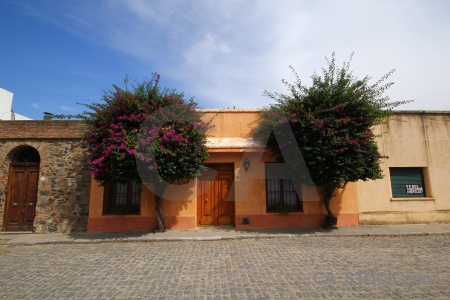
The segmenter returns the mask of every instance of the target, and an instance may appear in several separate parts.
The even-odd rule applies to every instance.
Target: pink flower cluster
[[[162,142],[166,144],[171,142],[175,142],[179,144],[180,146],[188,143],[188,139],[184,138],[182,133],[177,134],[173,128],[172,129],[164,133],[162,137]]]
[[[346,123],[348,122],[350,118],[348,117],[350,116],[343,116],[345,117],[341,118],[341,122],[345,124]]]
[[[143,113],[141,114],[135,114],[137,115],[132,114],[128,116],[126,115],[117,117],[117,120],[121,121],[132,122],[140,122],[146,119],[148,116],[149,115]]]

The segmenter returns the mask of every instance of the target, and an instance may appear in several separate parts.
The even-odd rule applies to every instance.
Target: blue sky
[[[1,0],[0,5],[0,87],[14,93],[13,111],[34,119],[42,119],[44,112],[72,114],[83,111],[83,107],[75,103],[100,102],[103,91],[123,82],[125,75],[142,81],[154,72],[161,74],[161,85],[182,91],[189,97],[193,96],[202,108],[259,108],[273,103],[271,99],[262,96],[263,91],[286,92],[281,79],[293,80],[289,65],[294,67],[304,83],[308,83],[311,74],[326,65],[325,58],[335,51],[339,65],[355,51],[351,69],[358,76],[370,75],[375,81],[392,69],[397,69],[390,79],[395,83],[386,94],[393,100],[415,99],[415,102],[397,108],[411,110],[450,110],[450,2],[445,0],[421,1],[368,1],[307,1],[203,0],[189,1],[99,0],[93,1],[75,0],[25,0],[21,1]]]

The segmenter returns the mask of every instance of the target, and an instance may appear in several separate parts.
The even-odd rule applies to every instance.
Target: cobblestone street
[[[432,236],[375,237],[314,237],[201,241],[154,242],[140,243],[136,242],[64,245],[0,246],[0,299],[59,299],[63,298],[84,299],[100,298],[107,299],[197,298],[206,299],[323,299],[401,299],[450,299],[450,235],[436,235]]]

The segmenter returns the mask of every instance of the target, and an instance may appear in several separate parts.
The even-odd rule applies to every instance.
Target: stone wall
[[[40,166],[35,219],[34,220],[34,229],[36,233],[83,231],[87,228],[88,211],[89,207],[90,181],[91,177],[87,168],[87,160],[82,147],[82,138],[86,128],[85,124],[80,121],[0,121],[0,224],[3,224],[3,218],[5,207],[10,162],[17,150],[24,146],[34,147],[40,154]]]

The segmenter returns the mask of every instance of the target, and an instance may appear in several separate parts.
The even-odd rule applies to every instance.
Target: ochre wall
[[[319,226],[323,224],[326,212],[316,188],[303,186],[303,212],[293,212],[286,214],[266,212],[265,162],[273,162],[274,158],[263,149],[252,147],[249,141],[251,129],[255,126],[260,113],[260,110],[231,110],[204,110],[205,114],[204,119],[211,122],[213,126],[211,130],[207,132],[209,139],[215,139],[214,146],[210,148],[210,158],[204,163],[232,163],[234,167],[234,180],[232,188],[235,196],[235,227],[282,227],[299,226],[308,227]],[[121,231],[154,229],[156,226],[153,194],[145,189],[142,196],[141,214],[121,216],[113,215],[102,215],[103,197],[103,189],[93,182],[92,185],[89,224],[88,231]],[[196,180],[192,180],[183,190],[176,191],[170,187],[164,196],[162,204],[165,216],[166,226],[170,229],[195,229],[198,225]],[[344,193],[338,191],[332,202],[332,208],[338,218],[338,226],[353,225],[358,225],[358,207],[355,184],[348,184]],[[251,162],[249,170],[245,171],[243,163],[246,158]],[[249,218],[250,224],[244,226],[242,218]]]
[[[315,226],[315,224],[311,224],[311,219],[308,215],[305,219],[305,214],[323,213],[321,205],[314,205],[317,203],[322,204],[321,202],[309,202],[305,203],[305,212],[293,212],[289,214],[271,213],[266,213],[266,191],[264,175],[265,173],[265,162],[274,161],[269,153],[241,152],[227,153],[213,152],[206,163],[233,163],[234,167],[234,181],[232,186],[235,196],[235,226],[244,228],[255,227],[308,226]],[[244,159],[250,160],[250,168],[246,172],[243,166]],[[251,224],[243,224],[243,218],[248,218]],[[323,222],[323,217],[320,221]]]
[[[194,179],[183,185],[175,185],[167,187],[163,196],[162,207],[164,211],[165,221],[165,225],[170,229],[194,229],[196,225],[197,204],[196,199],[196,180]]]
[[[206,114],[203,119],[211,122],[212,127],[207,134],[212,137],[219,138],[246,138],[250,137],[250,132],[255,126],[260,114],[260,110],[256,109],[206,109],[202,111]]]
[[[156,220],[154,186],[150,186],[142,185],[141,200],[141,209],[139,214],[117,215],[103,213],[103,196],[104,188],[101,186],[92,178],[90,200],[90,204],[88,226],[88,231],[93,232],[110,232],[133,231],[152,230],[156,228]],[[165,226],[169,229],[194,229],[196,226],[196,209],[195,180],[191,180],[190,182],[181,186],[176,185],[167,188],[163,195],[161,203],[165,218]]]
[[[450,176],[450,113],[441,112],[426,112],[422,113],[398,112],[385,124],[377,127],[376,132],[382,135],[378,139],[378,143],[381,154],[390,157],[382,163],[384,178],[380,180],[356,183],[359,203],[361,224],[389,224],[450,222],[450,194],[447,189]],[[397,199],[392,197],[389,167],[422,167],[424,173],[426,197],[422,198]]]
[[[104,188],[101,186],[92,178],[91,185],[90,200],[89,215],[87,231],[92,232],[111,232],[134,231],[150,230],[156,228],[155,208],[154,195],[144,186],[142,186],[141,199],[141,209],[140,214],[119,215],[109,214],[103,214],[103,196]]]

